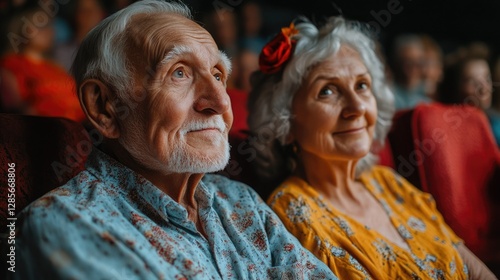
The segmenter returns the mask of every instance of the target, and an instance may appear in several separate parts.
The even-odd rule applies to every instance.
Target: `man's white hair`
[[[75,58],[72,68],[72,72],[76,80],[77,88],[87,79],[96,78],[100,80],[115,91],[120,100],[126,101],[132,87],[132,70],[126,54],[126,46],[127,34],[124,32],[133,17],[140,14],[151,15],[162,13],[170,13],[180,15],[192,20],[191,12],[187,6],[179,2],[169,2],[150,0],[145,0],[136,2],[106,18],[94,28],[89,33],[83,41]]]

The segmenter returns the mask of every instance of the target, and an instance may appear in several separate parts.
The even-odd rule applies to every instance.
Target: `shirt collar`
[[[158,215],[167,222],[171,220],[176,223],[190,227],[185,223],[188,223],[188,214],[185,208],[179,204],[141,175],[135,172],[98,149],[94,147],[86,162],[86,169],[98,179],[108,185],[115,184],[122,192],[123,198],[139,208],[145,209],[149,212]],[[208,186],[201,181],[195,192],[195,198],[201,208],[211,207],[213,200],[213,195]]]

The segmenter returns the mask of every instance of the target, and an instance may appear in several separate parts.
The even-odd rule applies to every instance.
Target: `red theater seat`
[[[469,106],[453,106],[438,104],[425,104],[408,111],[400,112],[396,115],[393,128],[389,134],[389,138],[396,170],[416,186],[433,195],[439,209],[450,226],[465,242],[468,247],[485,262],[492,266],[500,266],[500,152],[496,145],[486,117],[482,111]]]
[[[1,232],[5,231],[8,217],[12,217],[9,212],[9,207],[7,199],[10,190],[7,186],[9,175],[9,165],[15,165],[11,170],[15,176],[15,209],[13,213],[17,214],[30,203],[49,191],[67,182],[84,168],[85,161],[92,147],[92,144],[87,133],[82,125],[71,120],[60,118],[30,116],[6,114],[0,114],[0,187],[0,213],[1,217],[0,222]]]

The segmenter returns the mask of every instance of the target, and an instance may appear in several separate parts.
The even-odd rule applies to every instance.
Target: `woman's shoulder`
[[[289,195],[296,196],[300,195],[307,191],[307,190],[310,186],[302,179],[298,177],[294,176],[290,176],[281,183],[279,185],[271,194],[269,197],[270,199],[278,195],[278,194],[282,195],[285,194]]]
[[[367,172],[362,175],[369,184],[375,185],[375,187],[380,188],[386,189],[393,193],[408,194],[410,195],[423,193],[421,191],[390,167],[375,165],[371,170]]]
[[[381,165],[375,165],[367,172],[370,174],[376,174],[380,176],[391,177],[396,177],[400,176],[395,170],[389,167]]]
[[[298,177],[294,176],[290,176],[285,180],[272,192],[267,201],[271,207],[278,202],[281,204],[286,203],[290,201],[300,200],[304,202],[314,198],[318,195],[316,191],[306,182],[302,179]]]
[[[387,183],[389,185],[395,185],[400,187],[403,186],[414,186],[398,173],[390,167],[378,165],[376,165],[372,167],[370,171],[365,172],[362,176],[368,177],[379,181]]]
[[[368,174],[364,174],[367,184],[371,184],[375,188],[379,189],[379,192],[385,196],[390,195],[390,194],[398,200],[403,199],[419,205],[423,203],[424,204],[433,203],[433,196],[419,189],[409,182],[402,176],[392,169],[384,166],[374,166]]]

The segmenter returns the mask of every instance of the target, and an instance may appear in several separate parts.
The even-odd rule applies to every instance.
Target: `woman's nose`
[[[361,99],[355,91],[353,91],[346,94],[345,93],[344,106],[342,110],[342,117],[347,118],[353,118],[361,116],[366,112],[366,106],[365,102]]]

